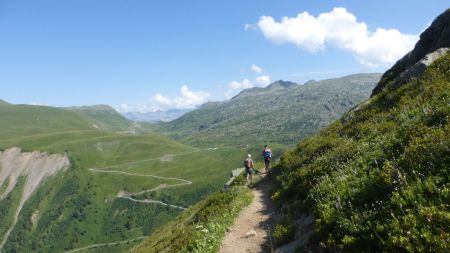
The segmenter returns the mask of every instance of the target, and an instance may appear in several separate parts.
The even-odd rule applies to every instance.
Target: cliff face
[[[415,65],[416,63],[425,58],[425,56],[441,48],[446,48],[450,47],[450,8],[446,11],[438,16],[428,28],[420,35],[420,39],[415,46],[413,50],[406,55],[401,59],[390,69],[383,75],[380,81],[374,89],[371,96],[372,97],[380,93],[382,89],[386,87],[391,82],[395,82],[396,85],[400,85],[408,81],[404,78],[397,81],[397,77],[401,78],[403,73]]]
[[[19,214],[25,203],[45,179],[54,175],[61,171],[66,170],[70,164],[68,157],[64,155],[43,153],[36,151],[23,153],[20,148],[11,148],[1,152],[0,150],[0,189],[4,189],[0,197],[0,201],[5,198],[14,190],[21,178],[24,178],[24,182],[22,190],[22,195],[18,204],[15,210],[14,220],[10,223],[12,224],[3,236],[3,239],[0,244],[0,250],[6,242],[17,221]]]

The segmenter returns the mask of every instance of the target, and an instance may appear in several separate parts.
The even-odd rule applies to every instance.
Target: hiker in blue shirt
[[[262,152],[262,156],[264,160],[265,168],[266,173],[268,173],[271,168],[271,164],[270,164],[272,156],[272,152],[268,146],[269,145],[265,145],[263,150]]]

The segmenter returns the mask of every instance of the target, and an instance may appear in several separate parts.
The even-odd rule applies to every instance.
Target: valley
[[[104,105],[61,108],[42,106],[4,104],[0,107],[1,149],[6,151],[17,146],[24,152],[46,152],[67,157],[69,164],[63,172],[43,177],[41,184],[30,192],[27,201],[17,202],[25,187],[20,182],[13,186],[3,183],[1,188],[8,187],[0,203],[0,210],[8,226],[1,226],[0,233],[3,239],[2,252],[25,251],[59,252],[77,250],[101,251],[114,249],[120,245],[121,251],[131,247],[136,243],[129,243],[152,233],[155,229],[169,221],[207,195],[220,189],[227,180],[232,169],[240,167],[242,158],[248,153],[254,153],[256,161],[260,161],[258,156],[262,143],[270,142],[277,158],[288,146],[280,138],[272,139],[267,134],[268,129],[261,133],[257,124],[243,132],[236,132],[223,139],[223,134],[215,131],[200,131],[201,136],[197,136],[185,126],[176,133],[193,139],[180,139],[184,144],[165,137],[160,129],[175,129],[177,121],[157,125],[128,121],[110,107]],[[277,82],[265,89],[245,91],[229,102],[218,107],[204,106],[215,115],[223,114],[230,123],[238,119],[229,112],[240,113],[250,107],[239,102],[247,96],[261,97],[259,106],[264,107],[264,103],[271,103],[280,96],[284,96],[291,89],[310,90],[315,94],[320,94],[344,83],[361,83],[361,92],[337,95],[324,95],[324,103],[330,99],[344,108],[349,108],[368,95],[379,75],[365,75],[341,79],[325,81],[322,88],[319,82],[302,87],[295,84],[290,86]],[[272,105],[274,122],[280,122],[275,115],[292,115],[292,106],[281,105]],[[305,133],[296,137],[306,136],[320,128],[321,124],[308,126]],[[182,117],[181,122],[205,110],[201,108]],[[198,117],[194,124],[208,125],[209,116],[205,118]],[[326,111],[330,108],[320,105],[315,110]],[[281,136],[287,132],[281,129],[274,131]],[[15,166],[2,166],[2,172]],[[249,131],[261,134],[257,139]],[[16,177],[27,177],[22,173],[17,173]],[[247,119],[260,117],[247,115]],[[230,128],[225,124],[221,129]]]
[[[328,252],[333,253],[352,252],[450,252],[450,12],[448,8],[424,28],[402,16],[406,33],[391,27],[390,23],[399,19],[397,11],[354,3],[349,5],[365,15],[365,22],[344,7],[334,7],[327,13],[309,2],[276,4],[263,2],[242,4],[238,9],[230,3],[177,3],[177,9],[162,2],[104,3],[63,3],[57,4],[18,5],[8,2],[8,13],[0,21],[0,31],[7,36],[0,42],[14,48],[2,47],[0,61],[2,92],[0,103],[0,253],[158,253],[271,252],[281,253]],[[417,8],[413,19],[432,16],[415,2],[401,8]],[[310,6],[310,12],[288,13],[299,7]],[[41,5],[46,7],[41,17],[34,16]],[[253,12],[244,20],[236,14]],[[376,19],[381,9],[386,18]],[[427,2],[427,8],[438,7]]]
[[[64,154],[70,163],[64,172],[42,178],[42,184],[31,192],[27,203],[19,203],[19,197],[26,188],[20,179],[13,189],[2,190],[9,184],[3,183],[1,189],[5,196],[0,202],[0,210],[3,214],[2,219],[10,220],[16,210],[19,210],[16,224],[4,221],[0,231],[5,241],[2,251],[8,252],[14,249],[20,251],[30,251],[61,252],[96,244],[111,243],[138,238],[148,234],[157,227],[172,219],[184,209],[190,206],[207,194],[220,188],[227,179],[230,172],[230,164],[240,165],[240,155],[246,151],[229,148],[210,148],[200,149],[175,142],[158,135],[127,135],[97,129],[82,115],[57,108],[38,106],[5,105],[0,108],[2,127],[2,136],[1,149],[7,151],[12,147],[20,147],[25,152],[37,150],[51,154]],[[3,164],[1,168],[2,174],[7,168],[14,169],[18,166]],[[23,172],[15,175],[24,178]],[[5,229],[10,228],[12,232],[7,234]],[[27,225],[33,219],[32,226]]]

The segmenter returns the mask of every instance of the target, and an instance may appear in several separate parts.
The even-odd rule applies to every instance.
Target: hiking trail
[[[262,177],[262,180],[257,187],[253,189],[254,197],[250,205],[243,209],[231,227],[227,231],[220,248],[220,253],[268,253],[272,252],[273,244],[271,237],[272,230],[272,217],[274,208],[270,199],[269,188],[269,181]]]

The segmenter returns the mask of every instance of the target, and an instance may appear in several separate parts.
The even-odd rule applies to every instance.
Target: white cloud
[[[278,44],[291,43],[295,44],[297,47],[301,47],[311,52],[315,52],[323,47],[323,43],[325,39],[325,31],[316,18],[310,15],[306,11],[293,18],[283,17],[281,22],[276,22],[271,16],[262,16],[258,22],[258,26],[265,36],[269,39]]]
[[[194,108],[197,106],[207,102],[210,96],[210,94],[206,92],[202,91],[193,91],[189,90],[188,86],[183,85],[180,90],[179,96],[172,98],[170,98],[160,94],[157,94],[150,99],[163,109],[168,109],[172,108],[183,109]]]
[[[265,87],[270,84],[270,77],[266,75],[262,75],[262,76],[257,77],[254,82],[253,82],[248,79],[244,79],[241,81],[233,81],[228,84],[228,87],[232,90],[241,90],[256,87]],[[232,91],[228,91],[229,94]]]
[[[270,77],[266,75],[262,75],[262,76],[257,77],[255,81],[256,85],[259,87],[265,87],[271,83]]]
[[[262,72],[262,68],[254,64],[252,64],[250,68],[252,72],[253,72],[257,74],[261,74]]]
[[[254,87],[254,83],[247,79],[243,79],[241,82],[237,81],[233,81],[228,84],[228,87],[234,90],[239,90],[246,89]]]
[[[257,30],[257,27],[253,24],[245,24],[244,26],[244,30],[247,31],[253,31]]]
[[[206,92],[202,91],[193,91],[189,89],[187,85],[183,85],[180,89],[179,94],[173,98],[165,96],[159,93],[151,97],[150,100],[145,102],[132,104],[123,103],[115,107],[117,111],[122,113],[129,112],[154,112],[158,110],[181,109],[192,109],[199,105],[206,103],[209,100],[210,94]]]
[[[365,66],[374,67],[387,66],[393,63],[413,48],[418,39],[418,35],[403,34],[399,31],[395,29],[376,28],[375,32],[370,32],[364,22],[358,22],[355,16],[344,8],[334,8],[331,12],[323,13],[316,17],[312,16],[307,12],[300,13],[295,17],[283,17],[280,22],[275,21],[271,16],[263,16],[259,18],[258,26],[266,38],[277,44],[291,43],[312,53],[325,49],[327,45],[346,50],[352,53],[359,62]]]
[[[170,106],[172,103],[171,99],[160,94],[157,94],[153,96],[152,99],[153,100],[157,103],[165,107]]]

